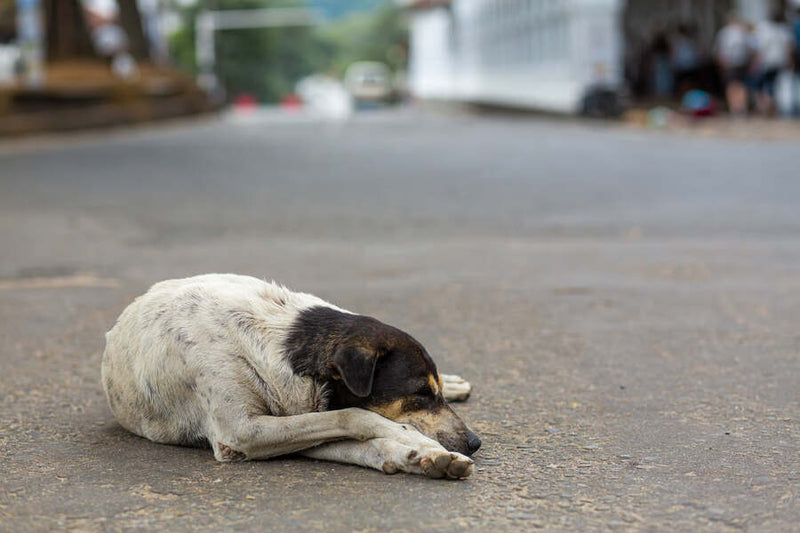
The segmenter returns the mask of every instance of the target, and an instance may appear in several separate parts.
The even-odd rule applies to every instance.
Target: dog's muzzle
[[[482,443],[480,438],[470,431],[467,436],[467,448],[468,452],[467,455],[472,455],[480,448]]]
[[[480,447],[482,443],[480,438],[470,430],[468,429],[457,433],[437,432],[434,438],[448,450],[457,452],[469,456],[475,453]]]

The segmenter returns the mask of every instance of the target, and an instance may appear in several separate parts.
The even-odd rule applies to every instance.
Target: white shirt
[[[788,29],[783,25],[765,21],[758,24],[754,36],[754,44],[757,52],[761,58],[761,66],[762,70],[781,69],[788,65],[790,48],[793,38]]]
[[[738,24],[729,24],[720,30],[717,37],[715,45],[715,50],[718,57],[725,63],[728,68],[736,68],[746,66],[751,51],[748,33],[744,27]]]

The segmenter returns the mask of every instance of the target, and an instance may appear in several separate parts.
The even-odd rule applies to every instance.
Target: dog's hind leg
[[[416,474],[423,474],[427,477],[457,479],[468,477],[473,471],[473,464],[471,460],[459,454],[447,452],[437,446],[423,446],[416,448],[385,438],[374,438],[362,442],[350,440],[330,443],[303,451],[301,454],[310,458],[358,465],[383,471],[388,474],[393,474],[399,471]]]
[[[443,384],[442,394],[447,402],[455,402],[467,400],[471,392],[471,384],[459,376],[446,374],[440,374]]]

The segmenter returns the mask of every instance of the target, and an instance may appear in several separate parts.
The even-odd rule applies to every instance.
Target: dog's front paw
[[[434,479],[446,478],[451,479],[461,479],[470,476],[474,469],[474,462],[469,458],[456,452],[450,452],[434,441],[430,441],[420,435],[424,441],[418,442],[416,446],[410,446],[386,439],[376,439],[376,444],[380,443],[381,455],[383,459],[381,469],[384,473],[391,474],[398,472],[405,472],[415,474],[421,474]]]
[[[464,401],[469,398],[471,391],[471,384],[459,376],[455,375],[440,374],[440,378],[442,379],[443,387],[442,394],[447,401]]]
[[[423,474],[430,478],[438,478],[459,479],[465,478],[471,475],[474,469],[474,462],[469,458],[456,452],[450,452],[443,450],[421,454],[423,455],[419,460],[419,465]]]

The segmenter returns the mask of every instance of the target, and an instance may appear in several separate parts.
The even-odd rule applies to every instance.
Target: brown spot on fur
[[[427,434],[432,435],[440,431],[447,430],[453,421],[449,413],[445,409],[440,409],[434,412],[425,409],[421,410],[406,412],[393,419],[397,422],[409,423]]]
[[[440,386],[439,384],[432,374],[428,374],[428,381],[432,391],[433,391],[434,396],[438,395],[438,394],[440,390]]]
[[[404,399],[399,399],[387,404],[372,407],[369,409],[391,420],[395,420],[401,416],[403,412],[403,407]]]

